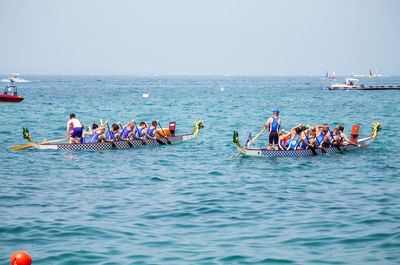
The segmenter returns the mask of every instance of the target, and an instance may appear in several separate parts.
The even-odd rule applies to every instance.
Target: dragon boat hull
[[[350,145],[327,147],[319,149],[315,148],[310,148],[302,150],[268,150],[265,148],[261,149],[251,148],[246,149],[239,144],[238,137],[238,133],[234,131],[234,137],[233,142],[236,143],[236,146],[240,154],[244,156],[272,157],[291,157],[312,156],[324,154],[328,154],[343,153],[348,151],[352,151],[357,149],[369,147],[369,146],[376,137],[381,127],[381,123],[373,123],[373,135],[369,137],[362,138],[357,140],[357,145]]]
[[[32,146],[38,149],[53,149],[76,150],[87,150],[98,151],[116,149],[125,149],[134,148],[142,146],[155,146],[172,144],[176,144],[181,142],[191,140],[197,136],[190,134],[188,135],[182,135],[171,137],[165,138],[161,138],[156,140],[152,139],[137,140],[121,141],[94,143],[68,144],[70,143],[54,144],[43,144],[36,146]]]
[[[85,150],[100,151],[104,150],[127,149],[136,148],[142,146],[151,146],[168,145],[175,144],[193,139],[198,135],[200,129],[204,127],[204,122],[200,121],[195,123],[195,131],[191,134],[177,135],[165,138],[149,139],[138,140],[118,141],[109,142],[89,143],[72,144],[68,143],[41,143],[39,144],[35,142],[30,138],[28,129],[24,129],[24,136],[34,148],[42,150],[56,149],[71,150]]]
[[[243,150],[239,147],[237,147],[241,154],[248,156],[275,157],[292,157],[309,156],[325,154],[343,153],[349,151],[355,150],[364,147],[369,144],[372,139],[373,138],[369,137],[358,140],[357,145],[358,146],[350,145],[334,147],[328,147],[320,149],[290,150],[280,150],[276,151],[274,150],[260,149],[250,148],[246,150]]]

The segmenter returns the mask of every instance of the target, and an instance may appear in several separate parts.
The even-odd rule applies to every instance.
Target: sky
[[[311,0],[307,1],[285,0],[276,1],[258,0],[114,0],[0,0],[0,30],[2,37],[0,44],[0,73],[43,74],[170,75],[324,75],[326,71],[339,73],[367,73],[371,70],[390,75],[400,75],[400,0],[351,0],[335,1]]]

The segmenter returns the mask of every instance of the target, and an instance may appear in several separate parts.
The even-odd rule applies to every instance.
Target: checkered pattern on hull
[[[283,150],[277,151],[271,150],[261,149],[257,151],[257,155],[259,156],[274,157],[293,157],[306,156],[310,156],[314,155],[311,149],[303,150]],[[360,148],[358,146],[348,145],[347,146],[343,146],[339,147],[340,151],[335,147],[331,147],[320,149],[315,149],[316,154],[319,155],[326,153],[327,154],[332,154],[336,153],[349,151]],[[359,142],[360,145],[364,142]],[[253,152],[256,150],[252,150]]]
[[[57,149],[76,150],[90,150],[97,151],[111,149],[122,149],[135,148],[141,146],[155,146],[162,145],[175,144],[183,141],[183,136],[174,136],[176,137],[161,138],[156,140],[152,139],[139,140],[121,141],[114,142],[94,143],[72,144],[57,144]],[[130,142],[132,146],[129,145]]]

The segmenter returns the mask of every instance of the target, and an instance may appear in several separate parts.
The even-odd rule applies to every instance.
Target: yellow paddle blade
[[[23,145],[10,147],[10,150],[15,150],[26,149],[32,147],[32,145],[28,144],[27,145]]]

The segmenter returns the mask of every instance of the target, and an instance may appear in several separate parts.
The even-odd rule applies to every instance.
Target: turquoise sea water
[[[229,77],[222,76],[184,77],[90,76],[23,76],[33,82],[17,84],[26,100],[17,104],[0,104],[0,265],[7,265],[13,252],[23,249],[32,255],[34,264],[318,264],[400,264],[400,166],[398,133],[400,129],[400,91],[325,91],[327,81],[320,77]],[[237,152],[232,141],[232,131],[238,129],[240,140],[244,142],[250,129],[256,136],[275,107],[281,110],[282,127],[288,130],[296,124],[343,124],[349,136],[352,124],[360,124],[360,136],[370,136],[372,121],[383,122],[383,129],[370,148],[342,154],[297,158],[227,158]],[[204,120],[205,128],[195,140],[175,145],[99,152],[50,150],[40,151],[30,149],[11,151],[10,146],[26,144],[22,137],[22,126],[28,127],[34,140],[65,138],[65,125],[72,111],[86,126],[103,119],[115,122],[159,120],[165,129],[171,119],[177,122],[177,133],[192,133],[194,120]],[[400,84],[400,76],[360,80],[367,84]],[[264,134],[253,146],[265,147],[268,139]],[[141,99],[142,93],[149,93],[151,98]]]

